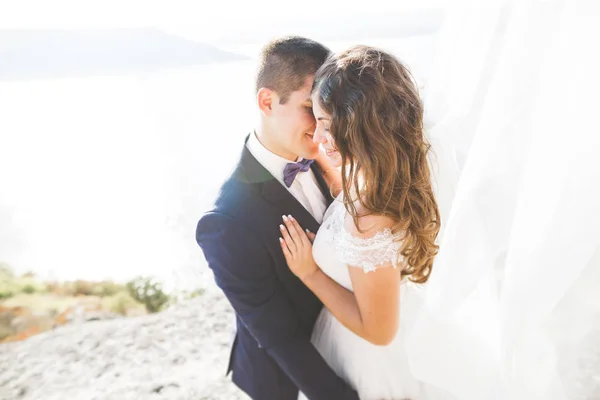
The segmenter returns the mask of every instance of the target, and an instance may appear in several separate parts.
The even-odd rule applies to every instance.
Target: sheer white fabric
[[[366,274],[382,267],[392,267],[397,268],[399,263],[398,253],[401,246],[400,238],[398,234],[393,234],[390,228],[380,230],[370,237],[364,238],[355,236],[346,229],[345,222],[346,210],[342,203],[333,207],[332,212],[336,214],[331,216],[327,226],[338,239],[333,244],[335,253],[337,254],[339,261],[347,265],[362,268]]]
[[[600,30],[598,3],[591,0],[501,1],[482,2],[466,0],[452,2],[452,11],[442,36],[437,72],[427,84],[426,105],[430,135],[446,156],[435,168],[458,171],[449,182],[436,182],[444,220],[439,253],[426,289],[427,312],[422,312],[408,342],[410,364],[415,377],[450,391],[460,399],[538,399],[561,400],[600,398],[600,244],[600,187],[599,138],[596,119],[600,61],[593,49]]]

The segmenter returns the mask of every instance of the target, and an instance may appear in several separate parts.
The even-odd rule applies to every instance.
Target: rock
[[[86,322],[105,320],[120,318],[124,317],[120,315],[115,313],[104,311],[93,311],[85,314],[84,317]]]
[[[68,308],[55,317],[55,321],[57,325],[63,325],[71,323],[78,323],[80,324],[84,322],[97,321],[111,319],[122,318],[122,315],[112,312],[104,310],[98,305],[91,306],[81,303],[75,305]]]
[[[126,312],[126,316],[129,317],[135,317],[145,315],[147,314],[146,310],[143,308],[137,307],[139,308],[128,308]]]
[[[233,314],[225,298],[219,293],[208,291],[204,295],[184,302],[159,313],[130,318],[106,319],[78,324],[67,324],[18,342],[0,344],[0,400],[80,400],[174,399],[240,400],[249,398],[235,387],[225,375],[229,354],[229,345],[233,331]]]

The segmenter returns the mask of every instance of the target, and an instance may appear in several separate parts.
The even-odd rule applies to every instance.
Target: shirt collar
[[[273,153],[264,146],[258,139],[254,131],[250,135],[246,145],[249,151],[264,168],[280,182],[283,184],[284,174],[284,170],[287,164],[292,162]],[[301,161],[303,159],[299,158],[297,162]]]

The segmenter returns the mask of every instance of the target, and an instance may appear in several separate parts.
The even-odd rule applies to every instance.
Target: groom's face
[[[303,86],[299,89],[291,93],[287,101],[283,104],[275,102],[272,115],[273,119],[274,131],[281,146],[291,153],[306,159],[314,159],[318,154],[319,149],[318,144],[314,143],[313,138],[315,127],[315,119],[312,110],[312,105],[310,95],[314,77],[307,78]]]

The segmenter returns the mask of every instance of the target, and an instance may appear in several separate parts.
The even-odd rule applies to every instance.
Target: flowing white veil
[[[454,3],[442,34],[439,56],[425,96],[428,130],[437,158],[433,159],[436,187],[443,219],[439,254],[426,289],[426,308],[409,341],[409,357],[416,376],[455,395],[458,399],[600,399],[600,243],[600,160],[600,140],[594,117],[600,85],[600,60],[592,42],[599,32],[600,8],[593,0],[506,1],[480,2],[468,0]]]

